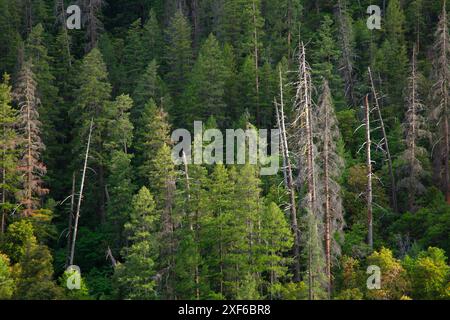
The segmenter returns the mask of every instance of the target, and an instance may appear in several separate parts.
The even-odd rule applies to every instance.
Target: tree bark
[[[331,272],[331,236],[330,238],[331,230],[331,214],[330,199],[329,176],[329,152],[328,150],[329,138],[328,134],[325,134],[324,145],[324,168],[325,190],[325,242],[326,264],[326,272],[328,283],[327,290],[328,288],[328,297],[330,300],[331,296],[332,277]],[[328,133],[329,123],[329,119],[328,108],[325,114],[325,132]]]
[[[367,185],[366,198],[367,210],[368,232],[368,244],[371,250],[373,250],[373,224],[372,201],[373,201],[372,194],[372,172],[371,149],[370,121],[370,109],[368,99],[368,95],[366,95],[365,100],[365,110],[366,144],[366,155],[367,177]]]
[[[91,119],[90,129],[88,139],[86,150],[84,163],[81,182],[80,189],[75,218],[74,225],[73,233],[73,237],[71,245],[71,250],[70,254],[69,265],[73,265],[74,256],[76,240],[77,235],[78,225],[80,214],[80,209],[83,195],[83,191],[87,167],[87,163],[89,155],[89,151],[93,126],[93,119]]]
[[[385,158],[388,162],[388,166],[391,183],[391,202],[394,212],[398,212],[398,204],[396,192],[396,182],[394,173],[393,168],[391,153],[390,152],[388,139],[379,103],[378,96],[376,92],[374,84],[370,66],[368,70],[371,86],[373,96],[377,112],[380,122],[384,143],[385,148],[384,153]]]
[[[70,205],[69,222],[68,228],[67,245],[67,252],[68,250],[66,261],[66,269],[70,264],[71,243],[73,224],[74,213],[75,195],[75,172],[73,173],[72,182],[71,201]]]
[[[287,142],[287,136],[285,123],[284,108],[284,95],[282,75],[281,69],[279,70],[280,84],[280,126],[281,139],[283,155],[283,160],[286,164],[287,185],[289,193],[290,206],[291,226],[294,236],[294,245],[293,249],[294,257],[294,276],[293,278],[295,282],[300,282],[300,234],[298,226],[297,217],[295,194],[295,188],[293,176],[292,172],[292,168],[289,156],[289,150]]]

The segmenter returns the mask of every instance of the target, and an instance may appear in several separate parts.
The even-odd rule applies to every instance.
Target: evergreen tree
[[[145,111],[146,104],[152,99],[163,108],[167,110],[172,110],[171,98],[168,92],[167,86],[158,74],[159,66],[154,58],[147,66],[144,73],[142,74],[137,83],[133,95],[134,106],[131,111],[131,117],[134,124],[139,124],[142,115]],[[176,115],[176,109],[174,109],[172,114]]]
[[[351,14],[349,14],[347,2],[346,0],[339,0],[335,8],[335,15],[338,27],[338,30],[340,49],[342,53],[339,64],[342,77],[345,83],[345,96],[350,103],[354,105],[356,104],[355,79],[355,72],[354,67],[355,63],[354,40],[354,34],[352,26],[353,21],[352,20]]]
[[[286,57],[291,63],[296,41],[299,37],[300,23],[303,10],[302,2],[298,0],[283,0],[275,2],[268,0],[263,0],[261,5],[265,23],[266,36],[264,42],[266,45],[266,49],[274,61],[279,61],[282,57]]]
[[[46,246],[29,243],[27,243],[24,254],[17,267],[16,274],[17,278],[16,283],[16,290],[14,294],[14,299],[35,300],[54,300],[63,298],[63,290],[52,280],[53,274],[52,257],[49,250]]]
[[[97,46],[99,38],[99,34],[103,27],[101,20],[99,18],[101,10],[104,4],[104,0],[81,0],[81,7],[84,14],[84,18],[83,23],[86,29],[86,34],[87,42],[85,48],[86,52],[90,51]]]
[[[117,265],[114,276],[117,282],[117,294],[119,298],[132,299],[154,299],[158,297],[155,286],[155,278],[156,274],[155,267],[155,261],[158,256],[158,240],[155,235],[157,231],[157,225],[159,221],[159,216],[155,207],[155,203],[151,194],[147,188],[142,187],[132,200],[132,208],[129,222],[125,224],[125,228],[130,244],[123,251],[125,263]]]
[[[450,268],[447,263],[447,258],[443,250],[435,247],[430,247],[425,251],[420,252],[417,257],[412,259],[408,257],[404,260],[405,267],[411,280],[412,294],[412,299],[448,299],[449,294],[448,289],[448,281],[450,274]]]
[[[320,29],[318,30],[317,39],[315,43],[315,50],[313,50],[314,54],[312,56],[312,73],[316,80],[317,78],[316,86],[318,87],[322,80],[320,79],[327,79],[335,102],[335,105],[338,110],[342,108],[345,102],[342,94],[343,88],[342,80],[338,72],[337,67],[339,64],[339,58],[342,54],[336,44],[333,34],[333,20],[330,16],[326,15],[322,21]]]
[[[234,204],[232,199],[234,186],[234,182],[230,178],[228,171],[224,165],[219,164],[214,166],[213,170],[207,182],[207,187],[209,199],[207,202],[208,206],[208,214],[203,218],[201,234],[202,241],[202,251],[205,257],[205,263],[208,267],[208,276],[211,291],[215,293],[218,298],[224,298],[229,294],[229,290],[226,284],[226,270],[231,267],[227,259],[230,248],[226,245],[232,241],[233,233],[230,224],[234,216],[233,211]]]
[[[421,140],[425,138],[431,138],[423,114],[424,106],[421,102],[419,95],[420,90],[419,85],[421,80],[421,76],[418,70],[416,54],[416,50],[414,47],[411,63],[411,70],[408,82],[406,104],[407,109],[404,126],[404,131],[406,147],[400,158],[404,163],[400,168],[402,177],[398,182],[398,190],[407,190],[407,205],[404,207],[409,210],[414,210],[414,206],[415,198],[425,192],[425,188],[423,184],[423,179],[425,174],[422,160],[427,158],[427,150],[420,145]]]
[[[179,119],[186,119],[189,125],[198,120],[206,121],[212,114],[218,122],[219,126],[224,123],[226,106],[224,99],[225,94],[226,68],[223,54],[218,42],[211,33],[201,48],[199,54],[198,58],[193,68],[192,73],[182,101],[186,101],[186,114],[181,114]]]
[[[243,0],[231,0],[224,3],[222,13],[219,20],[220,29],[216,32],[222,36],[218,37],[224,42],[231,44],[235,50],[235,52],[238,62],[241,63],[246,56],[255,52],[255,47],[260,49],[261,43],[260,38],[262,38],[263,34],[262,28],[264,24],[264,20],[261,15],[261,0],[255,0],[249,1]]]
[[[132,23],[129,29],[126,37],[124,50],[123,57],[123,65],[125,73],[125,80],[123,86],[123,90],[128,93],[132,93],[138,80],[140,75],[146,64],[144,57],[144,48],[142,38],[142,31],[141,18]]]
[[[307,285],[310,300],[319,300],[327,298],[328,279],[326,269],[325,257],[322,244],[323,224],[308,208],[304,220],[304,230],[303,234],[305,246],[304,252],[307,260],[307,264],[305,276],[308,280]]]
[[[286,253],[292,248],[293,242],[293,235],[289,224],[280,208],[273,202],[266,205],[261,215],[261,220],[259,249],[257,255],[258,262],[257,265],[261,268],[258,270],[265,278],[263,290],[271,299],[280,283],[286,279],[288,271],[288,266],[291,259],[286,257]]]
[[[26,252],[27,246],[36,245],[37,241],[33,233],[33,228],[31,222],[24,219],[22,219],[12,223],[8,225],[4,240],[1,244],[1,251],[7,255],[10,260],[12,264],[16,264],[22,259]]]
[[[449,132],[449,123],[448,119],[450,99],[450,40],[446,8],[445,1],[435,35],[435,39],[434,50],[435,54],[433,62],[433,91],[432,98],[434,103],[434,107],[431,112],[431,119],[438,125],[435,131],[435,135],[434,139],[437,144],[433,155],[434,161],[435,178],[439,182],[448,202],[450,203],[450,181],[449,158],[450,151]]]
[[[153,99],[150,99],[146,105],[135,128],[135,134],[136,164],[139,170],[137,175],[139,182],[156,188],[154,177],[151,176],[150,172],[156,170],[153,163],[158,152],[163,146],[170,143],[169,132],[170,134],[170,127],[167,120],[167,114],[161,109],[157,107]],[[153,193],[157,191],[157,189],[152,189]],[[154,193],[157,195],[160,193]]]
[[[9,299],[12,297],[15,288],[14,279],[12,278],[11,269],[9,258],[5,255],[1,253],[0,254],[0,282],[2,285],[0,289],[0,299],[4,300]]]
[[[41,123],[42,140],[46,146],[42,156],[46,163],[48,169],[47,176],[50,181],[58,179],[58,172],[54,172],[57,166],[57,161],[62,152],[62,141],[64,141],[63,131],[57,130],[64,114],[60,112],[62,102],[58,95],[58,89],[55,85],[55,79],[51,66],[54,61],[49,55],[47,47],[45,43],[46,37],[42,24],[37,24],[31,31],[25,43],[25,60],[32,61],[32,71],[35,75],[36,87],[36,95],[40,102],[38,110]]]
[[[18,174],[16,166],[17,160],[17,150],[16,150],[18,139],[14,126],[17,120],[17,114],[11,105],[12,100],[11,93],[11,88],[9,84],[9,76],[4,73],[3,81],[0,85],[0,142],[1,148],[0,167],[0,171],[1,213],[1,224],[0,231],[2,235],[5,231],[7,215],[14,207],[14,194],[17,190]]]
[[[45,147],[41,139],[41,130],[40,132],[41,123],[39,119],[38,106],[40,102],[36,93],[36,83],[34,74],[32,71],[32,66],[30,62],[26,62],[23,66],[18,76],[16,88],[14,90],[14,95],[19,107],[18,125],[20,129],[21,138],[19,167],[19,171],[23,172],[22,188],[18,194],[18,198],[23,206],[22,214],[25,216],[31,216],[40,205],[40,197],[48,193],[49,190],[44,187],[42,179],[46,172],[46,166],[40,161],[42,151]]]
[[[229,174],[234,181],[234,187],[233,198],[236,199],[232,214],[227,216],[226,224],[229,238],[226,247],[228,252],[224,256],[225,289],[232,298],[251,299],[257,298],[252,292],[251,287],[255,285],[258,288],[260,284],[260,277],[258,273],[257,256],[256,254],[258,245],[261,240],[258,236],[258,229],[261,223],[262,200],[260,196],[260,181],[256,175],[256,170],[255,166],[247,164],[237,169],[234,167]]]
[[[144,49],[143,56],[143,61],[147,64],[154,60],[161,62],[162,56],[163,43],[163,39],[162,32],[160,28],[155,10],[152,8],[149,13],[148,19],[143,27],[142,34],[142,44]]]
[[[89,189],[88,193],[92,193],[95,198],[91,198],[92,204],[92,208],[96,208],[101,222],[105,222],[105,183],[106,175],[105,168],[109,156],[105,149],[105,137],[108,130],[113,129],[109,126],[108,117],[108,108],[110,104],[111,85],[107,82],[107,71],[99,50],[95,48],[83,58],[83,60],[78,77],[78,82],[79,86],[75,91],[76,98],[70,113],[74,122],[74,151],[77,160],[81,160],[82,154],[84,154],[85,144],[89,130],[91,119],[95,122],[91,140],[91,149],[90,164],[97,173],[97,181],[93,181],[88,185]]]
[[[1,0],[0,3],[0,71],[3,75],[4,72],[12,72],[17,61],[17,56],[19,48],[20,48],[21,40],[20,34],[18,28],[18,20],[20,20],[20,15],[16,14],[18,13],[16,8],[19,3],[6,0]]]
[[[322,93],[320,98],[316,116],[317,122],[317,134],[319,142],[318,153],[320,167],[323,168],[320,173],[319,194],[320,204],[323,208],[324,216],[324,234],[326,271],[328,287],[328,297],[331,297],[332,278],[331,269],[340,254],[340,245],[339,241],[342,237],[343,229],[345,224],[344,220],[341,193],[341,187],[338,180],[342,174],[344,162],[340,154],[339,146],[340,140],[340,133],[333,105],[332,97],[328,86],[328,82],[325,79],[322,88]]]
[[[405,16],[400,4],[400,0],[393,0],[388,3],[386,15],[385,39],[376,54],[375,63],[375,70],[381,73],[381,76],[383,92],[388,95],[390,104],[394,105],[390,110],[392,114],[398,114],[403,101],[403,90],[407,76],[407,67],[408,61],[404,34]]]
[[[193,63],[193,58],[191,38],[191,28],[187,19],[181,11],[177,11],[171,21],[166,33],[166,45],[165,68],[167,72],[165,79],[166,80],[172,95],[176,103],[179,103],[178,98],[180,97],[180,93],[185,86]]]

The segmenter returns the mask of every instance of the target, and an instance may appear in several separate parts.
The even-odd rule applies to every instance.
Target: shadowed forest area
[[[43,299],[296,300],[431,300],[450,299],[450,174],[449,170],[450,62],[449,4],[444,0],[83,0],[0,0],[0,299]],[[275,155],[280,167],[276,175],[260,175],[261,164],[207,164],[175,163],[172,159],[172,131],[183,128],[193,132],[194,121],[203,121],[203,129],[278,129],[279,155]],[[381,29],[369,28],[370,5],[381,7]],[[72,5],[80,7],[80,29],[69,27],[77,12],[65,10]],[[77,288],[69,287],[74,278],[79,280]],[[201,152],[211,152],[207,144],[200,147]]]

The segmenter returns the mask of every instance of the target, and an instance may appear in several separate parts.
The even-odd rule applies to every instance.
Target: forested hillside
[[[340,299],[450,299],[450,174],[449,170],[450,60],[450,5],[441,0],[53,0],[0,0],[0,218],[0,299]],[[278,129],[280,168],[276,175],[260,175],[261,164],[197,164],[172,161],[172,131],[183,128],[193,133],[194,121],[203,121],[203,129]],[[381,29],[369,28],[367,9],[371,4],[381,7]],[[72,4],[81,7],[81,28],[69,28],[72,15],[65,10]],[[76,289],[67,285],[78,272],[68,266],[79,266],[82,284]],[[371,287],[372,270],[381,272],[381,286]]]

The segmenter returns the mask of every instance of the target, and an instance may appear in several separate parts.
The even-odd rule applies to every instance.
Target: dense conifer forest
[[[450,174],[449,170],[450,62],[450,2],[435,0],[0,0],[0,299],[138,299],[365,300],[450,299]],[[280,165],[275,175],[260,175],[262,163],[251,164],[249,151],[241,164],[196,162],[184,153],[182,162],[173,161],[173,131],[183,128],[194,134],[194,122],[200,122],[203,132],[276,129],[280,153],[272,153]],[[381,9],[380,29],[371,25],[377,17],[367,8],[375,4]],[[194,147],[194,157],[211,151],[203,136],[203,145]],[[76,8],[81,8],[79,29]]]

